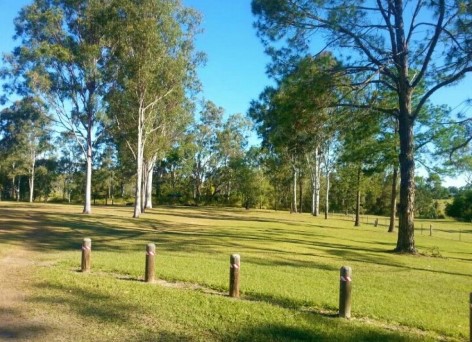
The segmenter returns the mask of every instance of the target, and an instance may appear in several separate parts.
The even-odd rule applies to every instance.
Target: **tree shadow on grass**
[[[100,289],[96,289],[92,287],[82,288],[75,285],[56,285],[48,283],[37,286],[40,293],[29,301],[52,306],[57,311],[61,310],[61,306],[79,316],[84,322],[97,323],[109,331],[114,327],[133,326],[139,321],[153,322],[148,329],[138,328],[137,334],[128,336],[117,336],[120,340],[153,341],[183,341],[202,340],[202,336],[207,336],[209,340],[234,341],[379,341],[414,341],[411,335],[407,336],[401,333],[358,324],[343,320],[331,315],[324,315],[313,312],[299,312],[300,303],[285,302],[281,299],[270,298],[269,304],[291,310],[286,313],[297,316],[297,320],[302,323],[297,326],[281,323],[276,320],[272,323],[266,324],[261,324],[261,317],[253,316],[262,314],[249,314],[244,310],[241,315],[250,317],[244,325],[234,324],[234,319],[237,309],[229,309],[232,313],[229,317],[219,311],[203,313],[207,315],[217,315],[221,317],[221,327],[217,328],[212,327],[196,329],[192,328],[182,328],[180,319],[174,323],[184,330],[170,331],[158,327],[159,317],[150,318],[153,314],[149,311],[132,302],[124,302],[113,294],[103,294]],[[248,299],[269,302],[260,297],[254,297]],[[202,293],[208,302],[213,299]],[[230,308],[233,299],[227,299]],[[214,306],[208,305],[208,311]],[[243,303],[238,301],[238,307]],[[93,338],[100,339],[100,335]]]
[[[18,340],[27,341],[33,341],[40,337],[45,335],[48,330],[47,328],[39,325],[18,325],[20,326],[10,327],[0,326],[0,341],[10,340],[15,341],[20,341]]]
[[[25,340],[32,341],[41,336],[51,331],[50,328],[42,324],[29,322],[28,319],[24,319],[24,313],[17,309],[15,309],[0,307],[0,341],[9,340]]]
[[[334,331],[326,327],[327,322],[316,322],[319,324],[314,324],[312,328],[308,328],[304,329],[280,324],[278,325],[269,325],[254,327],[245,330],[237,335],[235,341],[243,342],[250,341],[265,341],[269,342],[278,341],[332,341],[363,341],[367,342],[392,341],[398,342],[417,341],[422,340],[386,331],[384,332],[366,328],[360,329],[344,327],[344,329],[349,329],[349,332]]]
[[[224,248],[241,248],[261,253],[274,253],[293,256],[294,252],[289,246],[294,245],[313,251],[313,253],[294,253],[300,255],[329,258],[329,255],[342,259],[424,271],[464,276],[472,276],[467,274],[419,268],[406,265],[401,259],[395,258],[388,254],[390,251],[378,246],[378,242],[363,242],[363,246],[352,246],[349,241],[329,242],[322,241],[324,234],[317,232],[295,231],[289,230],[289,237],[286,230],[280,229],[255,228],[250,234],[241,234],[237,227],[202,228],[188,223],[174,223],[151,218],[136,220],[128,219],[123,224],[123,217],[106,212],[93,216],[69,213],[65,214],[51,212],[51,208],[57,211],[58,208],[50,206],[48,211],[36,208],[27,212],[23,210],[10,210],[0,206],[0,239],[6,243],[22,244],[27,243],[28,248],[42,251],[47,250],[79,250],[84,237],[92,237],[93,250],[102,251],[117,251],[142,250],[144,245],[151,241],[158,240],[160,251],[183,251],[216,252]],[[214,210],[198,209],[211,219],[235,217],[234,213],[218,213]],[[317,267],[316,263],[286,260],[279,263],[286,266]],[[179,212],[166,213],[172,216],[185,215]],[[258,242],[257,247],[247,242]],[[189,210],[190,217],[194,211]],[[278,247],[270,246],[277,243]],[[323,253],[317,253],[320,249]]]

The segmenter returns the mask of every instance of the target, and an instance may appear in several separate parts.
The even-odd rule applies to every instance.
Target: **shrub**
[[[446,205],[446,214],[457,219],[468,221],[472,221],[472,190],[470,189],[468,190],[464,190],[459,192],[454,198],[453,203]]]

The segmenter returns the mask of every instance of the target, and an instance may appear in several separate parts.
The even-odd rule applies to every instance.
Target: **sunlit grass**
[[[307,215],[282,212],[210,208],[178,208],[162,207],[148,211],[138,220],[130,218],[133,209],[124,207],[94,207],[94,214],[90,216],[81,215],[78,206],[42,205],[18,205],[1,203],[0,235],[4,244],[19,245],[27,241],[30,247],[43,253],[43,257],[55,262],[55,267],[41,269],[39,286],[33,296],[38,305],[43,306],[57,298],[55,313],[88,320],[99,331],[104,329],[114,336],[127,336],[131,339],[149,338],[158,330],[149,327],[156,324],[167,337],[200,340],[317,340],[423,340],[441,335],[450,338],[465,339],[468,333],[468,295],[472,286],[472,224],[443,221],[433,221],[433,237],[429,236],[429,221],[416,221],[428,226],[428,233],[416,230],[416,242],[421,254],[417,256],[392,254],[397,234],[387,233],[380,217],[380,227],[373,227],[374,217],[364,218],[362,227],[354,227],[350,216],[336,215],[327,220]],[[337,312],[339,277],[339,268],[344,265],[353,267],[353,321],[347,322],[331,317]],[[224,296],[228,290],[229,257],[231,253],[241,253],[241,279],[242,299],[238,301]],[[152,241],[157,245],[156,276],[168,284],[146,284],[140,281],[144,274],[145,245]],[[92,274],[79,274],[81,240],[91,236],[93,243]],[[95,315],[82,312],[69,303],[87,299],[88,294],[100,300],[85,304]],[[434,232],[442,230],[461,231],[461,241],[445,238]],[[130,335],[122,324],[136,324],[136,331]],[[115,312],[114,305],[123,308],[122,318]],[[241,333],[239,318],[247,326]],[[419,335],[416,329],[427,331],[426,335]]]

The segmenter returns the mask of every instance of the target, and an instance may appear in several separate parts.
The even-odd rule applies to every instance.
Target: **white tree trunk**
[[[319,154],[319,149],[320,148],[316,147],[312,158],[309,156],[307,156],[307,161],[310,166],[310,172],[312,188],[312,204],[311,213],[314,217],[319,215],[320,199],[320,185],[321,175],[320,160],[321,156]]]
[[[143,163],[144,155],[143,130],[144,114],[141,108],[139,111],[138,127],[137,146],[136,157],[137,167],[137,171],[135,191],[135,198],[134,211],[133,218],[138,218],[142,212],[141,207],[142,185]]]
[[[146,189],[145,204],[145,208],[147,209],[151,209],[153,208],[152,199],[152,194],[153,176],[153,172],[155,164],[157,158],[154,156],[147,164],[147,171],[146,169],[147,175]]]
[[[29,202],[31,203],[33,202],[34,190],[35,171],[35,160],[33,160],[31,167],[29,181]]]

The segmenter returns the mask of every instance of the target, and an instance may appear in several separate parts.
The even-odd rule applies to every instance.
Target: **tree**
[[[85,157],[86,181],[83,213],[91,214],[91,189],[93,148],[102,132],[103,112],[100,106],[104,89],[102,67],[105,56],[102,43],[102,35],[98,28],[96,10],[102,6],[104,1],[98,0],[35,0],[32,4],[23,8],[15,20],[16,38],[21,40],[21,45],[14,50],[13,54],[5,57],[10,67],[8,72],[14,81],[9,86],[21,94],[34,94],[42,99],[53,112],[55,121],[73,134]]]
[[[415,168],[414,153],[414,125],[422,109],[430,97],[439,89],[458,82],[468,73],[472,71],[472,59],[470,39],[470,8],[465,1],[441,0],[436,2],[392,0],[379,0],[370,2],[339,0],[332,1],[288,0],[273,1],[269,0],[252,0],[252,9],[257,18],[256,25],[259,35],[274,59],[274,70],[289,63],[292,57],[313,47],[310,39],[318,36],[313,33],[324,32],[327,46],[339,49],[346,73],[356,75],[351,85],[353,90],[362,89],[369,85],[373,87],[380,85],[389,89],[394,93],[398,104],[397,108],[385,108],[377,105],[377,99],[374,91],[372,100],[367,104],[351,102],[342,105],[364,108],[372,108],[398,119],[399,126],[400,148],[399,154],[400,174],[399,230],[395,252],[416,253],[414,237],[414,203],[415,195],[414,172]],[[424,90],[416,103],[412,103],[413,95],[424,86]],[[283,39],[287,42],[278,50],[279,42]],[[418,71],[410,74],[410,70]]]
[[[193,142],[194,159],[192,173],[192,177],[194,181],[194,191],[193,198],[199,205],[202,195],[202,188],[207,178],[217,169],[217,154],[218,134],[221,130],[223,123],[223,119],[224,109],[209,101],[205,101],[202,106],[199,117],[199,121],[195,123],[191,129],[192,142]]]
[[[472,189],[464,189],[457,194],[454,198],[453,202],[446,206],[446,214],[457,219],[461,219],[467,221],[472,221]]]
[[[0,114],[0,146],[2,146],[0,153],[5,158],[9,155],[15,160],[17,165],[28,173],[29,197],[29,202],[33,202],[34,196],[34,191],[36,164],[37,159],[45,152],[51,148],[49,141],[51,137],[51,122],[45,113],[46,109],[42,103],[36,99],[30,97],[26,97],[16,102],[10,107],[3,110]]]
[[[148,168],[148,175],[155,161],[155,154],[151,149],[150,142],[155,132],[161,133],[161,141],[169,137],[165,135],[177,122],[175,113],[184,110],[186,91],[195,85],[195,68],[201,57],[194,54],[193,41],[198,28],[199,18],[196,12],[182,7],[179,1],[147,0],[139,1],[113,0],[103,10],[103,16],[107,18],[106,35],[111,56],[109,66],[112,87],[107,96],[110,103],[110,111],[114,116],[115,121],[136,161],[136,179],[134,212],[133,217],[139,217],[143,209],[143,194],[146,190],[146,183],[143,177],[146,162]]]
[[[296,212],[296,191],[297,179],[304,165],[308,168],[310,176],[312,189],[312,215],[319,216],[322,162],[324,159],[325,173],[326,179],[329,180],[329,147],[339,127],[339,121],[334,114],[335,110],[326,108],[327,104],[335,102],[337,97],[342,96],[334,86],[341,81],[338,73],[333,72],[339,65],[330,53],[325,52],[316,57],[308,56],[297,61],[294,68],[281,78],[278,83],[278,87],[274,89],[268,88],[260,95],[259,100],[252,103],[249,114],[255,122],[258,132],[266,146],[270,145],[279,153],[285,153],[293,169],[293,186],[292,207]],[[326,198],[329,198],[329,181],[326,187]],[[300,178],[299,185],[303,184]]]

